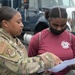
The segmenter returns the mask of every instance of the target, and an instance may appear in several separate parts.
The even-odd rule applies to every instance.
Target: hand
[[[43,74],[44,75],[49,75],[53,72],[46,70],[45,70]]]
[[[61,59],[54,54],[52,53],[50,53],[52,56],[55,62],[55,66],[61,63],[63,61]]]
[[[63,61],[61,59],[52,53],[46,52],[46,53],[39,55],[43,61],[45,66],[45,69],[51,68],[61,63]]]
[[[71,67],[69,68],[75,70],[75,64],[72,65],[68,67]]]

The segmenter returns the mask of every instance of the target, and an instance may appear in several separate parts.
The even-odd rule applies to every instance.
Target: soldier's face
[[[8,20],[7,27],[7,31],[13,36],[19,36],[21,34],[23,27],[22,18],[20,13],[18,12],[9,22]]]

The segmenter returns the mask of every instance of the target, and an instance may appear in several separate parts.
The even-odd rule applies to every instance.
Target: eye
[[[22,20],[18,20],[17,22],[18,24],[22,23]]]
[[[58,24],[54,24],[53,23],[54,27],[58,27]]]
[[[19,20],[17,23],[20,24]]]
[[[61,25],[61,27],[66,27],[66,24],[62,24],[64,25]]]

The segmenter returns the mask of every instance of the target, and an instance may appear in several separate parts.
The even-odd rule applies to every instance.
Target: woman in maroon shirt
[[[50,52],[54,54],[59,57],[62,61],[71,59],[75,57],[75,36],[67,31],[66,29],[67,27],[66,23],[67,21],[67,14],[65,9],[60,7],[56,7],[52,9],[49,14],[49,19],[48,19],[50,26],[49,24],[49,28],[45,29],[39,33],[35,34],[32,38],[29,45],[28,54],[30,57],[41,54],[46,52]],[[70,69],[70,66],[69,68],[65,68],[65,69],[57,73],[52,73],[55,75],[64,75],[68,73]],[[40,35],[41,32],[41,37]],[[39,39],[40,36],[40,41]]]

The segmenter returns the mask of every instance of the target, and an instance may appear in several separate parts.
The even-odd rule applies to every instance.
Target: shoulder
[[[63,35],[66,37],[68,37],[70,39],[71,43],[72,41],[75,42],[75,35],[71,32],[65,31]]]
[[[16,51],[14,47],[12,47],[12,46],[9,42],[4,39],[0,37],[1,41],[0,39],[0,57],[2,57],[4,59],[14,61],[19,61],[17,60],[21,57],[20,56]],[[10,42],[12,42],[11,40]]]
[[[41,38],[48,38],[46,37],[52,34],[51,31],[47,28],[41,31]]]
[[[0,53],[2,54],[4,50],[5,50],[9,43],[8,42],[6,39],[6,38],[0,36]]]
[[[7,47],[7,43],[5,42],[3,41],[5,40],[0,40],[0,54],[3,54],[5,50]],[[1,38],[0,37],[0,39],[1,39]]]
[[[75,35],[71,32],[69,32],[65,30],[64,34],[67,35],[72,36],[70,37],[75,37]]]

